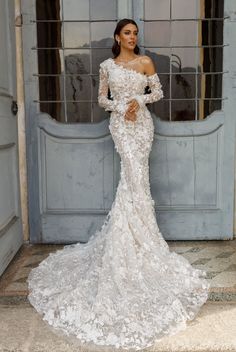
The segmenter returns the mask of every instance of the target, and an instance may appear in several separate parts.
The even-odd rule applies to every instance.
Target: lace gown
[[[152,197],[150,192],[148,160],[154,134],[154,125],[146,104],[157,101],[163,97],[162,87],[157,74],[146,76],[131,68],[121,66],[110,58],[100,64],[98,101],[100,106],[111,112],[109,127],[116,149],[121,158],[121,173],[115,199],[101,229],[92,236],[87,243],[68,245],[62,249],[52,253],[35,268],[31,270],[28,280],[29,290],[29,301],[50,325],[83,345],[127,349],[136,351],[150,346],[167,334],[171,335],[186,328],[186,322],[193,319],[207,299],[210,285],[206,279],[205,271],[194,268],[184,257],[170,250],[157,225]],[[124,120],[128,99],[136,98],[140,105],[135,122]],[[147,84],[151,90],[150,94],[143,94]],[[113,100],[106,98],[109,86]]]

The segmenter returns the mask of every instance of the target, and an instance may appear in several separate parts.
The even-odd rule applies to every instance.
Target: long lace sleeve
[[[113,100],[107,98],[108,93],[108,89],[109,85],[108,80],[108,73],[106,68],[101,62],[99,70],[99,78],[98,99],[98,104],[106,110],[104,111],[114,111],[123,115],[126,112],[127,106],[123,101],[114,99],[113,97]]]
[[[151,93],[148,94],[136,95],[134,97],[138,102],[140,106],[142,106],[148,103],[152,103],[159,100],[163,98],[164,96],[161,83],[157,74],[157,73],[152,74],[154,75],[147,76],[147,83],[150,89],[151,89]]]

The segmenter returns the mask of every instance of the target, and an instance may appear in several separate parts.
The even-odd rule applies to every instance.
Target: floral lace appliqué
[[[106,352],[106,348],[119,348],[136,351],[149,347],[164,336],[175,333],[186,328],[186,322],[193,319],[207,299],[210,285],[207,280],[205,272],[195,268],[182,256],[170,251],[167,243],[164,239],[157,224],[154,205],[150,190],[148,160],[154,136],[154,127],[152,117],[145,104],[157,101],[163,97],[162,87],[157,74],[148,77],[128,69],[124,69],[114,65],[112,59],[108,59],[100,64],[99,89],[98,101],[101,107],[111,112],[109,127],[116,149],[121,157],[121,171],[115,199],[101,229],[92,235],[86,244],[67,245],[63,249],[51,254],[36,267],[32,269],[28,278],[29,292],[29,301],[50,325],[54,329],[64,333],[71,342],[74,337],[79,345],[88,347],[94,352],[94,345],[100,345]],[[140,105],[135,122],[125,121],[124,116],[128,102],[135,96]],[[148,84],[151,90],[150,94],[142,93]],[[113,100],[106,98],[109,86]]]

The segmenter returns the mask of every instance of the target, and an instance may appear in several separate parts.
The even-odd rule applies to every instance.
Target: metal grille
[[[112,36],[117,20],[117,0],[111,0],[88,1],[78,0],[65,0],[49,2],[38,0],[36,9],[37,17],[35,21],[37,25],[37,46],[31,49],[38,51],[38,73],[35,73],[39,81],[39,89],[40,93],[39,98],[35,100],[39,105],[40,110],[48,113],[57,120],[65,123],[76,122],[84,123],[99,122],[110,115],[99,107],[97,102],[98,82],[98,73],[99,63],[110,56],[113,41]]]
[[[203,119],[215,110],[221,109],[222,100],[226,99],[222,94],[222,74],[223,48],[228,44],[223,42],[223,27],[226,17],[223,17],[223,1],[202,0],[144,0],[141,17],[140,46],[142,53],[152,57],[163,85],[165,98],[160,101],[149,106],[150,110],[162,119],[174,121]],[[63,0],[50,3],[41,0],[37,2],[37,17],[35,21],[37,25],[38,45],[32,49],[38,51],[38,74],[40,93],[40,98],[35,100],[40,106],[40,110],[48,113],[54,118],[62,122],[84,122],[89,123],[98,122],[108,117],[107,113],[97,105],[98,75],[99,62],[111,56],[112,37],[117,20],[118,6],[117,1],[99,0],[81,1]]]
[[[223,27],[226,17],[223,17],[223,13],[224,3],[212,0],[162,0],[158,1],[146,0],[144,3],[143,15],[144,46],[146,54],[152,57],[156,64],[160,79],[163,85],[165,98],[161,101],[150,106],[152,111],[163,119],[173,121],[192,120],[196,120],[205,118],[215,110],[221,109],[221,104],[225,97],[222,97],[222,76],[225,72],[222,71],[223,63],[223,49],[227,44],[223,42]]]

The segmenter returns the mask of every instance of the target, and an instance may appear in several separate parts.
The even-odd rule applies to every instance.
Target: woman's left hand
[[[132,99],[128,104],[128,109],[127,111],[131,113],[134,112],[138,111],[138,110],[140,107],[136,99]]]

